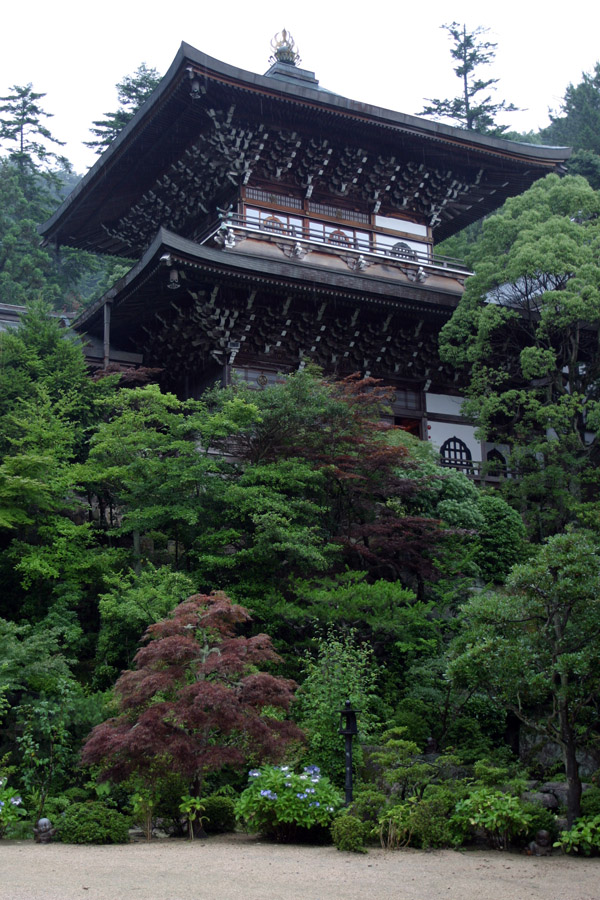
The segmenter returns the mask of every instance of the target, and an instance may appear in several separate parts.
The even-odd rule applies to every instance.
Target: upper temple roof
[[[570,149],[522,144],[458,129],[447,125],[357,102],[327,91],[309,78],[280,78],[276,66],[266,75],[257,75],[220,62],[182,42],[173,63],[155,91],[57,211],[40,229],[45,241],[102,252],[138,257],[147,248],[161,225],[185,237],[194,237],[245,184],[276,185],[279,192],[350,204],[352,208],[387,214],[399,213],[432,226],[436,240],[441,240],[500,206],[506,198],[522,192],[538,178],[560,167],[570,155]]]

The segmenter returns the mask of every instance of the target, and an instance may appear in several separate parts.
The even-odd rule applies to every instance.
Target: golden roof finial
[[[281,33],[276,34],[271,41],[271,46],[274,52],[269,61],[272,64],[280,62],[295,66],[301,61],[299,54],[296,50],[294,40],[289,32],[284,28]]]

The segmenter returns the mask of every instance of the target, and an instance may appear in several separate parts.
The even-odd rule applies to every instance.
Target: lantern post
[[[350,700],[346,700],[344,708],[340,712],[340,724],[339,733],[345,736],[345,805],[347,806],[352,802],[353,796],[352,771],[352,737],[358,733],[357,720],[357,711],[352,708]]]

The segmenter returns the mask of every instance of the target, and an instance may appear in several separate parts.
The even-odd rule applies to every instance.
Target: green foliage
[[[94,127],[90,129],[96,139],[88,142],[84,142],[87,147],[96,148],[96,152],[100,154],[111,144],[128,122],[153,92],[160,82],[161,77],[155,68],[149,68],[144,61],[138,67],[132,75],[127,75],[116,86],[118,94],[119,108],[115,111],[104,114],[106,118],[92,122]]]
[[[387,803],[386,795],[381,791],[372,787],[366,786],[360,786],[354,793],[354,797],[352,802],[348,807],[348,812],[353,816],[358,818],[363,822],[374,826],[378,821],[383,810]]]
[[[154,823],[154,810],[156,802],[157,784],[149,785],[144,783],[139,779],[132,779],[131,784],[136,786],[136,791],[131,797],[132,821],[140,827],[147,841],[151,839],[153,835]]]
[[[590,741],[596,719],[595,701],[599,688],[600,659],[599,655],[600,616],[597,601],[597,586],[600,573],[600,555],[595,538],[591,533],[571,531],[548,540],[529,563],[514,567],[507,581],[506,592],[474,596],[463,608],[464,629],[454,644],[450,673],[459,684],[487,691],[490,697],[561,749],[569,788],[569,814],[571,821],[578,815],[581,789],[576,753]],[[546,710],[542,718],[534,713],[539,709]]]
[[[405,799],[414,797],[422,798],[428,786],[443,777],[450,767],[457,763],[456,757],[449,755],[430,757],[420,755],[418,746],[414,742],[406,740],[404,728],[396,727],[386,731],[382,736],[380,747],[370,755],[372,762],[381,767],[382,778],[393,796]]]
[[[351,814],[347,815],[341,815],[335,818],[331,826],[331,834],[333,842],[337,849],[341,851],[366,853],[365,841],[368,836],[368,830],[362,820]]]
[[[68,166],[67,160],[49,149],[48,144],[61,144],[65,143],[57,140],[43,123],[43,119],[51,117],[50,113],[45,112],[39,102],[46,94],[34,92],[31,83],[23,86],[13,86],[9,95],[0,98],[0,137],[0,141],[8,148],[10,160],[15,163],[20,174],[22,184],[26,184],[33,174],[41,170],[51,180],[46,168],[49,162]]]
[[[231,797],[218,794],[212,794],[202,799],[204,815],[205,820],[203,824],[205,831],[209,834],[216,834],[230,832],[234,831],[236,823],[235,808],[235,802]]]
[[[283,842],[292,841],[304,833],[319,826],[328,828],[342,804],[342,798],[326,776],[321,776],[318,766],[305,766],[302,774],[295,773],[286,766],[281,767],[267,766],[250,772],[250,785],[242,794],[236,806],[236,816],[248,829],[261,832]]]
[[[186,816],[188,828],[188,836],[190,840],[194,839],[195,824],[197,821],[201,830],[205,818],[202,814],[205,810],[205,805],[198,797],[194,797],[187,794],[182,797],[179,807],[180,812]]]
[[[488,133],[499,135],[508,128],[497,124],[496,117],[499,113],[516,111],[516,107],[504,101],[492,103],[490,94],[482,98],[481,94],[494,86],[498,79],[481,79],[476,73],[477,68],[493,63],[497,44],[480,38],[489,30],[480,26],[469,32],[465,25],[453,22],[442,27],[449,35],[453,43],[450,56],[458,63],[453,73],[461,80],[461,92],[458,97],[450,99],[427,99],[431,106],[427,106],[418,114],[438,118],[449,119],[451,123],[463,128],[484,134]]]
[[[99,596],[100,628],[96,653],[96,670],[95,675],[97,683],[112,684],[122,669],[129,667],[139,646],[139,640],[148,625],[157,622],[170,612],[194,591],[194,583],[190,577],[167,566],[155,567],[149,561],[139,575],[133,572],[108,574],[105,579],[108,590]]]
[[[483,577],[497,583],[503,581],[513,565],[522,561],[527,550],[526,541],[526,528],[519,513],[513,509],[497,494],[483,494],[479,496],[478,508],[484,520],[478,530],[476,560],[481,570]]]
[[[566,853],[574,852],[585,856],[600,855],[600,815],[595,816],[587,816],[579,818],[569,830],[561,832],[554,846],[559,847]]]
[[[538,831],[543,830],[548,832],[552,841],[556,840],[558,836],[557,816],[551,811],[535,803],[523,802],[523,808],[529,819],[529,829],[527,834],[522,838],[525,845],[530,842],[535,840]]]
[[[600,281],[595,261],[600,237],[600,197],[582,178],[551,175],[533,185],[524,195],[509,200],[499,212],[484,222],[482,238],[473,249],[474,277],[469,280],[461,302],[439,336],[442,360],[468,372],[470,384],[463,411],[474,420],[483,439],[507,445],[510,449],[509,469],[519,477],[505,480],[503,487],[514,504],[523,506],[531,533],[539,538],[555,532],[588,509],[591,518],[595,518],[594,491],[584,492],[584,486],[598,465],[598,443],[592,436],[600,413],[595,389],[596,373],[600,359],[596,349],[588,349],[587,336],[600,320]]]
[[[379,819],[379,835],[382,846],[388,849],[395,849],[405,846],[427,849],[448,846],[455,843],[455,831],[452,826],[450,818],[457,800],[456,792],[444,786],[432,786],[423,797],[414,796],[402,803],[396,804],[385,810]]]
[[[600,816],[600,788],[596,787],[589,788],[583,793],[581,801],[581,815],[584,817],[589,817]]]
[[[22,804],[22,799],[17,790],[8,786],[8,777],[0,777],[0,839],[6,836],[10,832],[11,826],[15,825],[26,812]]]
[[[129,821],[127,817],[111,807],[101,802],[73,803],[58,823],[54,823],[57,828],[60,839],[63,843],[86,844],[108,844],[127,843],[129,839]]]
[[[366,645],[357,643],[352,633],[344,635],[331,630],[317,641],[317,653],[315,657],[307,655],[303,661],[304,678],[297,694],[298,706],[296,712],[296,717],[307,736],[308,754],[336,784],[342,784],[344,777],[343,739],[339,733],[340,712],[348,698],[358,713],[359,740],[366,742],[375,734],[378,723],[373,710],[376,693],[377,668],[374,662],[372,649]],[[360,762],[360,745],[355,742],[354,755],[355,765]]]
[[[589,73],[582,73],[582,80],[578,85],[568,84],[560,110],[563,115],[551,115],[551,125],[542,132],[545,141],[566,146],[571,146],[576,150],[586,150],[600,155],[600,62],[597,62],[593,71]]]
[[[500,849],[507,849],[513,838],[530,830],[531,818],[518,797],[489,788],[483,787],[472,791],[468,797],[458,802],[450,823],[458,840],[460,836],[461,842],[478,829],[483,831],[490,846]]]

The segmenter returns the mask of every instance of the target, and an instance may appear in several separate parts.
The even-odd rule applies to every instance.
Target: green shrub
[[[523,837],[523,845],[535,840],[538,831],[543,830],[548,831],[552,842],[558,838],[558,829],[556,815],[550,810],[535,803],[523,802],[523,808],[529,817],[530,821],[529,827],[527,832]]]
[[[582,817],[577,820],[569,831],[562,831],[553,846],[560,847],[565,853],[575,852],[586,856],[597,855],[600,853],[600,815],[589,817]]]
[[[412,804],[410,812],[410,826],[412,834],[411,845],[424,849],[443,847],[453,845],[454,833],[450,823],[451,815],[454,810],[457,800],[456,793],[442,785],[430,787],[424,797]]]
[[[325,776],[321,776],[317,766],[306,766],[300,775],[290,771],[289,767],[265,766],[258,770],[250,770],[250,786],[243,792],[236,806],[236,817],[249,828],[263,833],[283,842],[289,842],[307,836],[308,831],[328,829],[337,811],[342,805],[342,797]]]
[[[60,838],[63,842],[80,844],[87,843],[101,844],[120,843],[127,843],[128,837],[129,821],[127,817],[101,802],[73,803],[59,822],[55,823],[59,833]]]
[[[405,846],[411,846],[426,849],[447,846],[455,844],[455,833],[451,821],[451,814],[456,804],[456,793],[442,785],[431,787],[425,796],[421,798],[414,796],[407,801],[396,805],[386,810],[380,819],[380,839],[383,846],[388,849],[395,849]]]
[[[234,801],[229,797],[213,794],[203,799],[202,802],[204,807],[203,816],[205,820],[202,825],[207,833],[212,834],[230,832],[234,831],[236,826],[235,805]]]
[[[341,851],[358,852],[366,852],[365,841],[368,835],[368,828],[359,818],[353,815],[340,815],[333,822],[331,826],[331,834],[334,845]]]
[[[380,839],[382,847],[386,849],[396,849],[409,845],[411,840],[412,834],[410,820],[411,803],[407,801],[388,808],[381,817],[379,822],[380,830]]]
[[[387,799],[385,794],[381,791],[374,788],[367,787],[361,788],[355,793],[353,801],[348,808],[348,813],[364,822],[375,826],[378,822],[387,804]]]
[[[72,805],[72,801],[63,794],[55,797],[49,797],[45,799],[43,806],[43,816],[50,819],[53,825],[56,825],[60,820],[68,808]]]
[[[581,799],[581,815],[587,817],[594,817],[600,815],[600,788],[596,787],[592,787],[584,792]]]
[[[450,824],[454,831],[454,843],[462,842],[479,829],[484,833],[490,846],[500,849],[507,849],[511,839],[520,834],[525,834],[529,831],[531,818],[518,797],[489,788],[483,787],[474,791],[467,797],[457,803]]]

